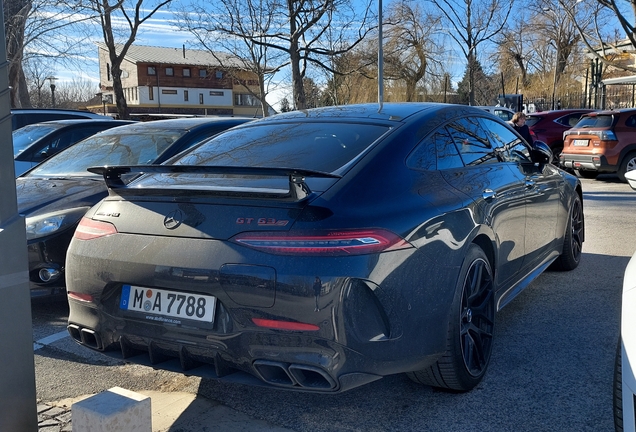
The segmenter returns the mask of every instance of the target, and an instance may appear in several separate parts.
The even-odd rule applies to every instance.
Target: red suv
[[[533,139],[545,142],[552,150],[557,161],[563,148],[563,133],[576,125],[583,115],[595,110],[582,108],[580,109],[572,109],[556,110],[532,113],[527,115],[526,121]]]
[[[562,167],[575,169],[582,178],[594,178],[600,173],[612,173],[616,172],[620,180],[625,182],[625,173],[636,168],[636,109],[624,109],[618,110],[593,112],[583,116],[577,125],[564,133],[564,145],[560,160]]]

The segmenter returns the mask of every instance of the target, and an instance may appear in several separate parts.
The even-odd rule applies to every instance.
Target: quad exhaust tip
[[[96,332],[92,330],[87,328],[83,328],[75,324],[70,324],[66,327],[70,335],[74,340],[82,345],[98,350],[103,350],[102,340]]]
[[[333,378],[325,371],[317,367],[305,365],[290,364],[265,360],[256,360],[253,365],[263,381],[277,386],[293,388],[298,388],[318,390],[332,390],[336,388],[337,384]]]

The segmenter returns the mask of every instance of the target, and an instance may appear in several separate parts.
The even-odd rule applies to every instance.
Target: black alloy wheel
[[[563,270],[567,271],[575,269],[580,262],[582,253],[582,246],[584,238],[584,226],[583,211],[581,201],[578,194],[573,201],[571,207],[563,245],[562,253],[554,263],[553,268],[557,270]]]
[[[492,348],[495,312],[493,298],[493,284],[490,266],[485,259],[479,258],[471,263],[465,279],[461,303],[460,341],[464,365],[471,376],[478,377],[483,375],[488,364]]]
[[[482,249],[473,243],[468,250],[460,271],[456,288],[455,297],[451,306],[451,315],[448,328],[446,352],[436,363],[425,369],[407,373],[410,379],[418,383],[432,386],[445,390],[464,392],[471,390],[481,381],[486,372],[492,352],[495,315],[496,311],[494,303],[494,286],[490,262]]]

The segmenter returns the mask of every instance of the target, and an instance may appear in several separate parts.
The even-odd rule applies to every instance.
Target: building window
[[[188,90],[184,90],[184,101],[189,101],[189,95]]]
[[[223,77],[223,72],[221,71],[216,71],[216,78],[218,79],[222,79]]]
[[[154,100],[153,86],[152,88],[152,86],[148,86],[149,94],[149,100]]]
[[[174,69],[171,67],[167,67],[166,66],[165,71],[166,76],[174,76]]]
[[[199,77],[204,78],[208,77],[207,76],[207,70],[205,69],[200,69],[199,72]]]
[[[191,76],[191,72],[190,68],[184,68],[182,71],[183,77],[189,77]]]
[[[111,73],[110,64],[106,63],[107,79],[107,81],[111,81]]]
[[[137,101],[138,101],[138,87],[134,87],[134,100]]]
[[[235,94],[235,105],[238,106],[256,106],[260,105],[260,103],[258,99],[254,96],[249,94]]]
[[[148,66],[147,71],[148,75],[152,75],[152,76],[156,75],[156,67],[154,66]]]
[[[199,104],[203,104],[204,102],[203,94],[201,92],[199,95]]]
[[[177,90],[173,89],[162,89],[161,92],[161,94],[167,94],[176,95],[178,93]]]
[[[210,96],[224,96],[224,92],[222,91],[211,91],[209,92]]]

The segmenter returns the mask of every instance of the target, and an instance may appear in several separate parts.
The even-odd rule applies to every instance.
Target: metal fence
[[[524,104],[534,104],[537,111],[541,111],[553,109],[579,108],[608,109],[631,108],[636,107],[636,85],[606,85],[591,89],[587,92],[558,94],[553,99],[552,94],[524,94]]]

